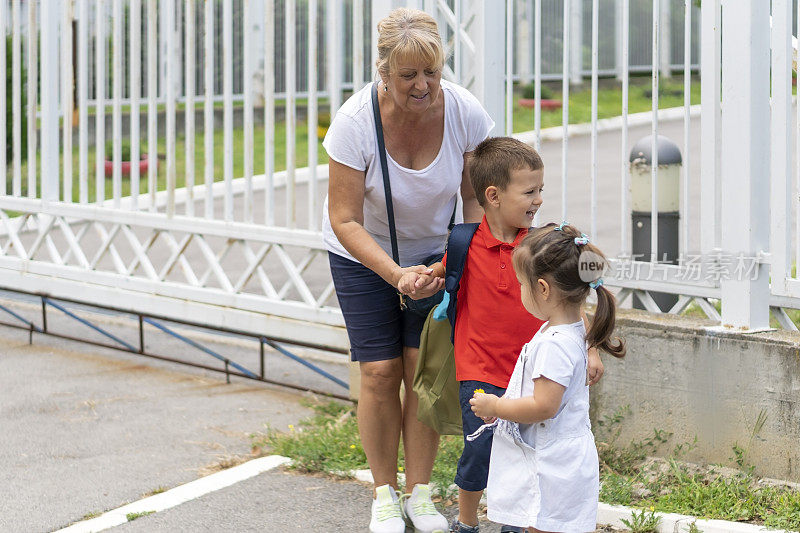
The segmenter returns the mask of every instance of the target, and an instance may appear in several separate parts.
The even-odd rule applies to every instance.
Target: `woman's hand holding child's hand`
[[[486,423],[490,423],[496,420],[496,405],[499,398],[493,394],[486,394],[480,389],[478,389],[470,400],[471,407],[472,411]]]
[[[432,268],[422,266],[406,268],[397,285],[398,291],[415,299],[421,299],[433,295],[444,287],[444,278],[435,276]]]

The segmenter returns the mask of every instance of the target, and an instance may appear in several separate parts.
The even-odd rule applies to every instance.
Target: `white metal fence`
[[[0,285],[98,303],[117,302],[121,308],[247,330],[334,347],[347,347],[318,230],[328,168],[318,164],[318,111],[323,89],[333,110],[340,106],[346,70],[356,87],[364,86],[374,60],[374,22],[400,2],[352,0],[346,13],[343,0],[244,0],[239,4],[186,0],[64,1],[61,10],[29,10],[23,34],[21,1],[0,2],[0,27],[10,27],[12,39],[0,42],[0,62],[10,45],[9,93],[0,91],[0,134],[12,148],[4,153],[0,205]],[[747,0],[726,5],[724,19],[719,0],[704,0],[701,13],[690,0],[664,2],[665,9],[645,9],[653,3],[625,0],[439,1],[408,1],[437,17],[451,57],[444,73],[477,95],[498,124],[496,134],[513,131],[512,79],[531,77],[537,93],[546,79],[568,80],[588,66],[591,114],[587,136],[575,136],[584,126],[569,125],[571,84],[562,82],[562,124],[554,131],[541,129],[542,110],[534,108],[534,131],[527,136],[546,155],[549,219],[570,218],[587,228],[615,261],[617,276],[607,281],[620,287],[623,300],[633,293],[653,311],[652,290],[681,294],[671,312],[682,312],[693,300],[710,316],[737,327],[763,328],[770,306],[783,327],[794,327],[784,308],[800,308],[800,290],[792,269],[798,233],[791,94],[791,42],[795,9],[789,0],[772,0],[773,28],[764,3]],[[665,131],[658,112],[659,79],[667,62],[682,77],[686,95],[676,123],[683,132],[684,171],[681,178],[681,262],[677,265],[632,261],[628,154],[637,120],[653,135]],[[649,16],[652,111],[644,116],[628,113],[629,78],[640,50],[644,16]],[[620,80],[619,118],[611,126],[598,120],[598,78],[611,73]],[[702,114],[698,120],[688,96],[697,62],[696,42],[701,42]],[[146,178],[135,163],[123,177],[123,139],[130,136],[130,159],[148,161]],[[242,105],[235,110],[236,50],[242,50]],[[323,51],[342,49],[345,33],[352,39],[352,55],[332,54],[320,69]],[[658,212],[651,209],[651,249],[658,250]],[[279,77],[255,75],[276,70],[276,53],[290,67]],[[670,54],[662,55],[664,21],[672,27]],[[652,172],[652,206],[658,206],[658,173]],[[546,50],[560,41],[560,59],[545,59]],[[313,90],[302,93],[297,73],[303,70]],[[755,38],[753,49],[742,50],[739,34]],[[27,152],[22,154],[22,118],[27,117]],[[109,180],[103,155],[107,139],[111,142]],[[732,28],[725,44],[720,43],[721,26]],[[559,9],[561,23],[544,24]],[[214,79],[222,71],[222,89],[218,95]],[[763,184],[772,183],[771,206]],[[163,69],[163,95],[158,87],[159,69]],[[22,65],[27,64],[27,83],[21,81]],[[703,134],[691,137],[699,121]],[[722,299],[721,317],[713,304]],[[307,323],[318,326],[310,336]]]

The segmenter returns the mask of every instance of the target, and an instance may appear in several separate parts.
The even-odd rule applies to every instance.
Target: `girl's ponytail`
[[[615,311],[616,303],[613,294],[605,288],[602,284],[598,284],[595,289],[597,296],[597,302],[596,311],[586,338],[590,347],[595,347],[621,359],[626,353],[626,348],[623,340],[618,337],[615,338],[616,344],[611,343],[611,338],[615,324]]]

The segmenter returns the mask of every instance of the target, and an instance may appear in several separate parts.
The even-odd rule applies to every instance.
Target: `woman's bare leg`
[[[399,393],[400,384],[403,377],[403,361],[400,357],[390,360],[360,363],[360,392],[357,412],[360,437],[374,480],[374,488],[387,484],[397,489],[397,466],[399,441],[403,417]]]
[[[406,479],[405,492],[410,494],[416,484],[425,484],[429,483],[435,458],[438,450],[439,436],[434,430],[418,420],[417,416],[418,398],[412,387],[415,369],[419,350],[415,348],[404,347],[403,357],[405,394],[403,404],[403,437]]]

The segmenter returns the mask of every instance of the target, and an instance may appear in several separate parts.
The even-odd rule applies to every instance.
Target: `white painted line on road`
[[[252,460],[242,464],[210,475],[118,508],[107,512],[95,518],[78,522],[55,533],[88,533],[101,531],[127,522],[129,514],[158,512],[171,508],[209,493],[227,487],[288,463],[292,460],[282,456],[273,455]]]

